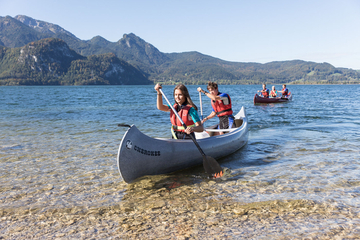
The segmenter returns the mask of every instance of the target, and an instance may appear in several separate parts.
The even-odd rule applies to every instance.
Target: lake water
[[[360,85],[288,85],[289,90],[293,93],[293,102],[262,105],[253,105],[253,96],[262,86],[220,86],[220,91],[227,93],[231,96],[235,112],[244,105],[248,116],[250,130],[248,144],[239,151],[218,162],[228,171],[227,177],[217,180],[207,179],[201,166],[174,174],[146,177],[127,185],[122,179],[117,168],[117,150],[126,128],[117,127],[118,123],[134,124],[143,132],[152,137],[171,137],[169,115],[156,109],[156,93],[152,86],[94,86],[0,87],[0,238],[10,239],[31,238],[43,239],[54,238],[106,238],[219,239],[240,239],[244,238],[261,239],[356,239],[360,237],[360,101],[357,96],[360,91]],[[199,108],[199,96],[195,86],[187,86],[194,101]],[[204,117],[210,114],[211,108],[209,100],[203,96]],[[174,86],[164,86],[164,91],[170,100]],[[216,118],[207,121],[208,126],[216,123]]]

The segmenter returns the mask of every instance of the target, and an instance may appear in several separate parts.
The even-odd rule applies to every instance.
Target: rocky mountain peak
[[[120,39],[117,43],[118,46],[122,48],[125,52],[130,53],[130,54],[146,61],[151,64],[161,64],[167,61],[168,59],[165,55],[165,54],[161,52],[155,47],[149,43],[132,33],[128,34],[124,34],[122,39]],[[126,59],[126,55],[122,58]]]
[[[84,57],[78,54],[74,51],[70,49],[66,43],[62,40],[53,38],[49,38],[47,39],[43,39],[39,41],[32,42],[20,48],[20,54],[18,58],[18,63],[28,65],[34,70],[49,72],[54,71],[54,72],[59,71],[64,72],[70,65],[73,60],[84,59]]]
[[[19,15],[15,16],[15,19],[30,27],[39,32],[43,33],[60,34],[58,33],[65,34],[74,38],[76,38],[76,36],[57,25],[43,21],[37,20],[27,16],[23,15]]]
[[[86,41],[92,44],[98,45],[102,47],[105,47],[109,45],[110,43],[111,45],[111,42],[104,38],[100,36],[96,36],[94,37],[90,40]]]

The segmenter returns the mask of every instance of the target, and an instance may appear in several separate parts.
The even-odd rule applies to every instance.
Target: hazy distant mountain
[[[8,48],[4,47],[0,48],[0,85],[77,85],[100,84],[125,85],[126,84],[151,84],[151,82],[138,70],[126,62],[116,57],[115,54],[107,54],[84,57],[69,48],[67,44],[62,40],[54,38],[50,38],[32,42],[20,48]]]
[[[26,25],[32,28],[41,33],[50,34],[64,34],[74,38],[76,38],[76,36],[57,25],[55,24],[44,22],[45,21],[36,20],[30,17],[23,15],[18,15],[14,18]]]
[[[87,42],[94,45],[97,45],[103,48],[107,48],[109,47],[110,49],[112,44],[113,46],[113,43],[100,36],[96,36],[94,37],[90,40],[86,41]]]
[[[110,42],[103,38],[99,36],[97,36],[90,40],[86,42],[92,45],[91,50],[95,46],[101,47],[102,51],[111,52],[115,54],[120,58],[125,60],[139,69],[143,71],[149,75],[154,75],[159,74],[158,69],[157,71],[158,66],[170,60],[167,56],[152,45],[146,42],[134,34],[130,33],[131,34],[124,34],[122,38],[117,42]],[[81,52],[85,55],[93,54],[97,54],[98,52],[91,51],[87,52],[84,50]],[[74,49],[77,49],[76,46],[73,46]]]
[[[123,56],[130,55],[134,57],[136,59],[145,59],[146,62],[150,64],[156,65],[160,65],[168,61],[169,60],[164,53],[161,52],[156,48],[152,45],[146,42],[142,39],[134,34],[130,33],[132,34],[124,34],[122,39],[121,39],[117,42],[117,46],[119,46],[118,50],[118,54],[122,54]]]
[[[47,38],[58,38],[64,40],[70,47],[80,54],[87,56],[95,54],[109,53],[111,51],[104,50],[99,46],[95,44],[90,44],[85,41],[79,39],[72,34],[58,26],[54,24],[47,23],[42,21],[35,20],[31,18],[21,15],[16,16],[16,18],[13,18],[9,16],[4,17],[0,17],[0,41],[3,42],[3,46],[12,48],[17,47],[21,47],[31,42],[36,41]],[[15,19],[17,18],[21,19],[19,20]]]
[[[111,42],[100,36],[96,36],[90,40],[80,40],[76,36],[57,25],[37,20],[23,15],[19,15],[14,18],[8,16],[4,17],[0,17],[0,45],[11,48],[21,47],[31,42],[35,42],[49,37],[61,39],[66,42],[69,47],[83,56],[99,55],[104,56],[115,56],[107,54],[111,53],[135,67],[153,82],[160,82],[167,83],[182,82],[186,84],[203,84],[210,80],[216,81],[222,84],[260,84],[264,82],[277,84],[286,83],[356,83],[360,82],[360,73],[351,69],[341,68],[335,68],[331,64],[325,63],[306,62],[300,60],[273,62],[264,64],[256,63],[243,63],[226,61],[196,52],[174,53],[162,53],[154,46],[132,33],[126,34],[117,42]],[[0,76],[5,73],[0,72]],[[114,59],[111,57],[106,60]],[[95,61],[95,57],[91,57]]]
[[[12,48],[17,47],[21,47],[33,41],[37,41],[44,38],[50,37],[50,35],[39,33],[33,30],[33,29],[17,20],[9,16],[4,17],[0,17],[0,40],[3,44],[1,45]]]

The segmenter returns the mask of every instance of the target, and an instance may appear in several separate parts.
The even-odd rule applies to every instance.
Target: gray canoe
[[[122,177],[125,182],[129,183],[140,177],[147,175],[155,175],[168,173],[202,164],[203,161],[202,156],[192,140],[182,140],[155,138],[150,137],[144,134],[133,124],[124,135],[120,144],[118,154],[118,168]],[[206,128],[204,133],[195,133],[197,141],[206,155],[218,159],[224,157],[233,153],[238,150],[246,144],[248,139],[248,124],[245,110],[243,106],[240,111],[235,116],[236,128],[228,129],[226,134],[220,135],[215,134],[221,130],[216,129]]]

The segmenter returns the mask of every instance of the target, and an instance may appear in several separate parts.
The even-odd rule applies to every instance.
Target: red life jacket
[[[263,97],[268,98],[269,96],[269,90],[267,89],[265,89],[265,92],[262,92]]]
[[[181,118],[187,127],[191,126],[189,127],[195,126],[195,124],[192,119],[192,118],[189,113],[189,111],[192,106],[188,105],[187,105],[183,107],[182,108],[178,113]],[[170,119],[173,126],[173,129],[176,131],[185,132],[185,129],[184,129],[182,124],[173,111],[170,111]],[[176,111],[178,106],[178,105],[176,102],[173,106]]]
[[[276,97],[277,93],[277,92],[272,90],[270,93],[271,98],[272,97]]]
[[[282,95],[285,96],[289,95],[288,94],[288,89],[286,88],[284,88],[282,89],[283,93]]]
[[[212,101],[211,100],[211,104],[215,112],[218,117],[228,115],[232,115],[233,112],[231,106],[232,108],[231,99],[229,95],[226,96],[229,98],[229,104],[227,105],[224,104],[222,100]]]

